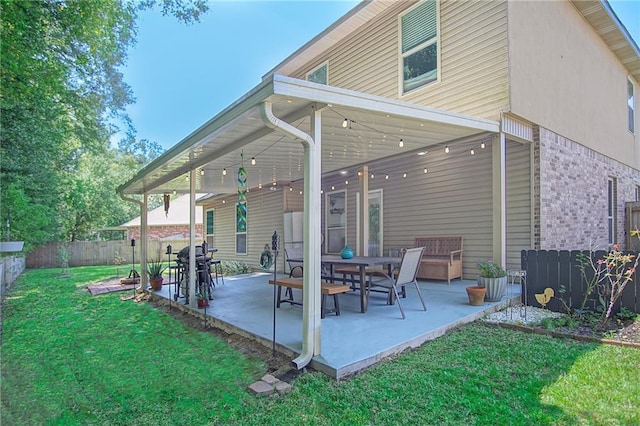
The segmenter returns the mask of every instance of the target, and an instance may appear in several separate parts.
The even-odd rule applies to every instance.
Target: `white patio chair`
[[[389,291],[388,302],[392,305],[396,299],[403,319],[406,319],[405,314],[400,300],[398,287],[404,291],[404,287],[409,284],[414,284],[423,307],[426,312],[427,309],[417,283],[416,277],[424,247],[416,247],[418,248],[407,249],[402,259],[397,275],[391,273],[394,277],[384,274],[383,279],[369,281],[368,285],[369,289],[376,288],[385,288]]]

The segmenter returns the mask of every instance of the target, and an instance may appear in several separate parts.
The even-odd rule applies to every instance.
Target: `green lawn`
[[[6,299],[2,310],[2,425],[182,425],[229,424],[341,425],[372,424],[504,425],[640,425],[640,350],[528,334],[477,324],[462,327],[418,349],[403,354],[339,383],[317,372],[302,375],[293,383],[294,389],[286,395],[268,398],[255,397],[245,388],[267,371],[264,363],[241,354],[211,333],[196,331],[146,303],[121,302],[119,293],[91,297],[84,287],[114,273],[114,267],[70,268],[70,278],[59,278],[60,269],[27,270]]]

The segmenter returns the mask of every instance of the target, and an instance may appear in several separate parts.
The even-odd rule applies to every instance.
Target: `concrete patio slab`
[[[419,281],[419,286],[427,305],[427,311],[423,310],[414,288],[407,287],[407,299],[401,299],[407,316],[404,321],[397,306],[386,305],[386,294],[371,293],[368,311],[361,314],[359,293],[355,291],[340,295],[340,317],[330,313],[322,320],[321,341],[321,354],[312,360],[311,366],[337,379],[343,378],[372,365],[389,356],[420,345],[441,336],[452,328],[471,322],[508,305],[509,301],[504,297],[499,302],[486,302],[481,306],[469,305],[465,287],[477,284],[473,280],[453,280],[450,286],[445,282]],[[295,357],[302,351],[302,307],[283,304],[278,309],[274,308],[274,286],[267,284],[272,275],[265,272],[246,275],[226,277],[225,284],[216,286],[210,306],[206,310],[206,316],[212,320],[214,325],[227,331],[252,337],[271,348],[273,335],[273,321],[275,312],[275,332],[276,348]],[[161,291],[153,292],[154,296],[168,299],[176,293],[173,285],[164,285]],[[175,301],[171,297],[172,305],[186,308],[183,297]],[[520,289],[517,283],[511,293],[519,299]],[[302,300],[301,290],[293,290],[296,300]],[[205,309],[193,309],[199,314],[205,315]]]

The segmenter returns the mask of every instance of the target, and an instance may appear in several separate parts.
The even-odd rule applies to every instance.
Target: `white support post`
[[[196,231],[195,222],[195,198],[196,176],[196,171],[192,168],[189,175],[190,182],[189,227],[189,275],[189,305],[193,308],[197,307],[196,292],[196,281],[197,275],[196,270],[195,229]]]
[[[357,255],[368,256],[369,237],[369,233],[368,194],[369,174],[367,165],[364,165],[361,170],[361,176],[359,176],[359,185],[360,195],[359,199],[360,203],[359,208],[359,222],[360,224],[358,245],[360,249],[360,253]]]
[[[498,143],[492,143],[492,158],[493,216],[493,260],[506,268],[506,137],[504,133],[500,131]]]
[[[140,249],[140,277],[141,275],[140,284],[142,289],[147,289],[149,284],[147,272],[146,273],[147,265],[147,252],[148,246],[147,242],[148,212],[148,195],[145,191],[143,195],[141,221],[141,228],[139,245]]]
[[[304,144],[304,170],[305,174],[304,181],[304,250],[305,272],[303,278],[303,284],[305,288],[311,290],[303,292],[303,333],[310,333],[313,337],[313,356],[321,355],[321,257],[320,253],[321,233],[321,223],[320,219],[321,201],[321,112],[314,107],[311,114],[311,122],[310,135],[314,142],[313,144]]]

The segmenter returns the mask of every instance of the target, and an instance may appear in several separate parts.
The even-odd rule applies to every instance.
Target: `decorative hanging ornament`
[[[170,205],[170,194],[166,193],[163,194],[163,199],[165,216],[168,217],[168,213]]]
[[[246,232],[247,226],[247,195],[246,197],[247,189],[247,173],[244,167],[243,162],[243,153],[241,153],[241,165],[238,171],[237,179],[238,183],[238,196],[237,211],[236,218],[237,216],[236,232]]]

